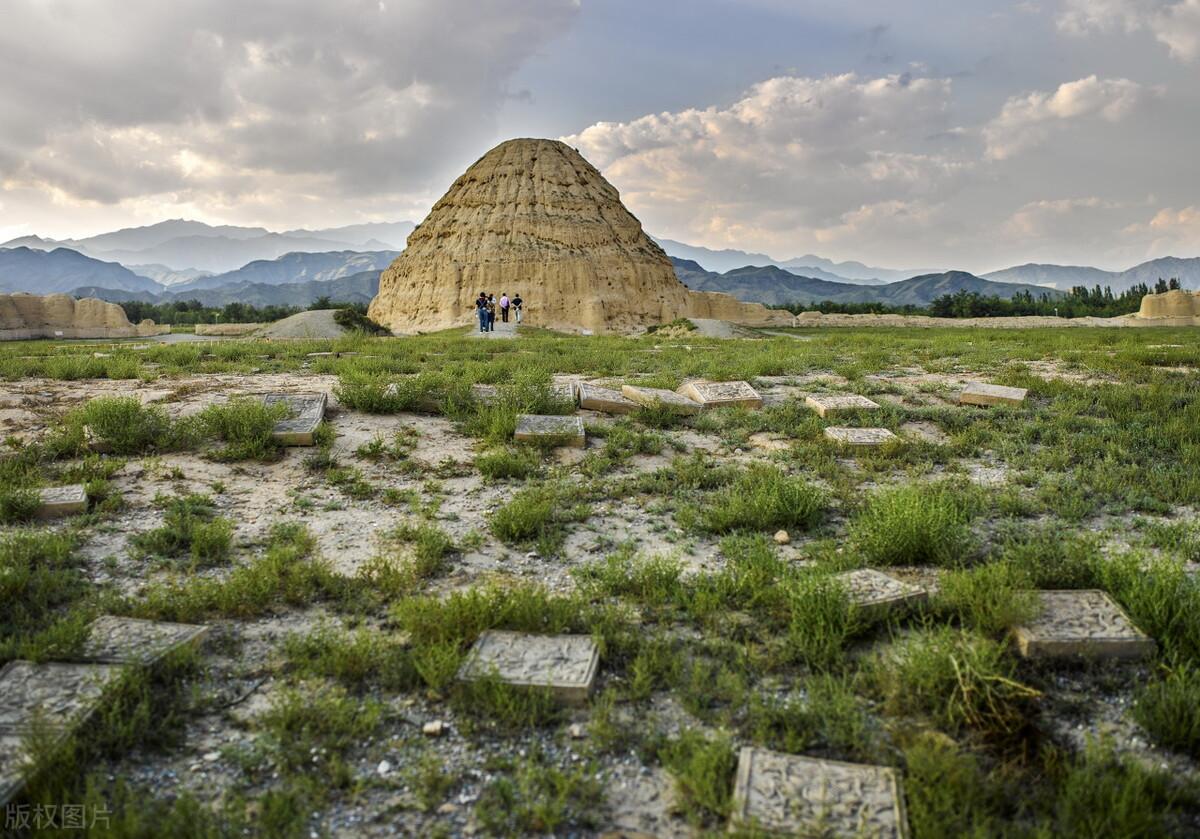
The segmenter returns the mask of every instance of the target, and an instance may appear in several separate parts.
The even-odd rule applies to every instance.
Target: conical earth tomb
[[[562,142],[543,139],[512,139],[493,148],[458,178],[409,237],[406,249],[383,274],[368,316],[399,333],[434,330],[472,323],[478,293],[522,295],[526,324],[556,329],[602,333],[629,333],[681,317],[717,318],[745,323],[790,323],[790,317],[757,304],[742,303],[727,295],[689,291],[677,278],[667,255],[643,231],[640,223],[623,205],[617,190],[576,151]]]

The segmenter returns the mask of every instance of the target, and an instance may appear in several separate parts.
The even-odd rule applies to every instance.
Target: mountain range
[[[711,271],[725,272],[750,265],[774,265],[804,276],[844,283],[880,284],[925,274],[936,273],[945,269],[916,269],[908,270],[872,267],[856,261],[836,262],[811,254],[780,261],[761,253],[751,253],[733,249],[713,250],[702,247],[689,245],[669,239],[653,237],[669,256],[695,261]]]
[[[370,303],[378,290],[380,270],[370,270],[334,279],[276,284],[269,283],[241,282],[228,283],[214,288],[205,288],[182,292],[169,290],[158,293],[125,291],[93,286],[75,288],[72,293],[75,297],[94,297],[116,303],[138,300],[155,303],[165,303],[196,300],[206,307],[220,307],[236,302],[260,307],[283,306],[303,308],[323,297],[339,303]]]

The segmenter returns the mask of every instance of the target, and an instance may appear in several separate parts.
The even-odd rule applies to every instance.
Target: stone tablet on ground
[[[641,406],[652,407],[658,405],[666,406],[685,414],[697,414],[703,409],[700,404],[671,390],[624,385],[620,390],[623,396]]]
[[[598,669],[599,653],[596,644],[589,636],[573,635],[536,635],[505,631],[492,630],[482,633],[459,670],[458,678],[466,682],[493,676],[510,685],[548,687],[562,700],[570,702],[586,702]]]
[[[562,446],[581,448],[586,446],[586,437],[582,419],[578,416],[534,415],[518,415],[514,439],[520,442],[539,442]]]
[[[638,408],[639,404],[627,398],[618,390],[607,388],[584,382],[580,382],[578,387],[579,405],[583,409],[612,414],[630,414]]]
[[[153,664],[175,650],[188,645],[198,645],[209,630],[209,626],[165,622],[113,616],[100,616],[91,625],[80,658],[86,661],[127,664]]]
[[[877,403],[866,397],[858,394],[814,394],[806,397],[805,403],[822,417],[826,417],[832,414],[845,413],[853,411],[875,410],[880,407]]]
[[[995,385],[983,383],[970,383],[964,388],[959,397],[960,404],[965,404],[981,406],[1006,405],[1020,405],[1024,402],[1028,389]]]
[[[731,817],[731,828],[757,829],[772,834],[882,839],[902,839],[908,835],[907,820],[899,777],[893,768],[818,759],[788,754],[747,746],[740,751]]]
[[[763,399],[748,382],[740,381],[717,382],[697,381],[686,383],[678,389],[678,393],[698,403],[704,408],[711,408],[729,406],[738,406],[756,409],[763,407]]]
[[[28,731],[37,721],[51,729],[69,729],[87,720],[100,704],[106,689],[123,670],[117,665],[90,663],[48,663],[38,664],[19,660],[9,662],[0,672],[0,731],[20,734]]]
[[[550,384],[550,389],[555,398],[561,401],[568,402],[574,405],[577,401],[577,382],[573,381],[563,381]]]
[[[1037,617],[1014,630],[1019,652],[1027,658],[1047,658],[1078,657],[1113,659],[1136,659],[1153,655],[1156,643],[1136,627],[1122,609],[1102,590],[1053,590],[1037,592],[1041,610]]]
[[[879,447],[900,439],[889,430],[881,428],[863,428],[829,427],[824,430],[826,438],[843,446],[861,448]]]
[[[838,574],[836,577],[845,587],[852,603],[869,614],[880,614],[895,610],[902,610],[926,601],[928,596],[924,588],[898,579],[875,569],[858,569]]]
[[[326,393],[305,393],[303,394],[271,394],[263,397],[263,404],[269,407],[279,404],[287,405],[290,416],[276,422],[272,432],[273,439],[285,446],[315,446],[315,433],[324,416],[328,398]]]
[[[87,512],[87,497],[85,489],[82,484],[43,488],[40,492],[40,505],[35,516],[39,519],[50,519]]]

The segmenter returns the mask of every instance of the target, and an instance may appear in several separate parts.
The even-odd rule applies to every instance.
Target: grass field
[[[1193,329],[951,330],[795,330],[758,340],[578,337],[528,330],[517,341],[484,341],[453,332],[404,339],[351,337],[332,342],[220,342],[162,345],[31,342],[0,345],[0,662],[70,657],[92,616],[106,613],[213,625],[203,650],[130,675],[96,722],[64,747],[29,742],[41,769],[21,800],[32,805],[82,801],[111,813],[102,836],[597,835],[618,829],[659,836],[725,834],[739,746],[896,767],[902,775],[912,836],[1191,836],[1200,828],[1200,348]],[[585,451],[513,444],[517,414],[573,412],[551,384],[572,378],[673,388],[689,378],[748,379],[767,399],[762,410],[724,408],[690,417],[652,408],[619,418],[583,411],[589,438]],[[1149,661],[1032,663],[1017,656],[1011,631],[1036,614],[1036,589],[1105,589],[1158,645]],[[595,691],[583,707],[564,706],[544,691],[454,679],[469,647],[487,629],[592,635],[602,652]],[[327,390],[334,403],[314,449],[280,449],[269,436],[277,416],[250,397],[277,391]],[[868,566],[930,589],[926,605],[897,615],[858,610],[835,574]],[[84,482],[90,512],[48,527],[30,521],[39,487]],[[822,435],[829,424],[890,428],[901,442],[859,455],[835,449]],[[955,402],[968,380],[1028,388],[1022,407],[971,408]],[[809,393],[860,393],[882,408],[825,421],[803,403]],[[478,384],[497,386],[488,403],[472,397]],[[437,720],[446,733],[429,738],[421,726]]]

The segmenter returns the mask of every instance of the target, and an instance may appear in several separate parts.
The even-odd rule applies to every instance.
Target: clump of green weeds
[[[870,497],[849,526],[850,541],[868,565],[935,565],[946,566],[962,563],[971,548],[970,522],[972,507],[964,488],[944,483],[940,484],[913,484],[880,490]]]
[[[155,499],[156,506],[164,511],[164,526],[130,537],[131,545],[143,554],[169,558],[189,556],[192,568],[207,567],[221,563],[228,559],[231,550],[233,526],[230,520],[216,515],[216,509],[210,496],[191,494],[184,496],[169,497],[159,496]]]

